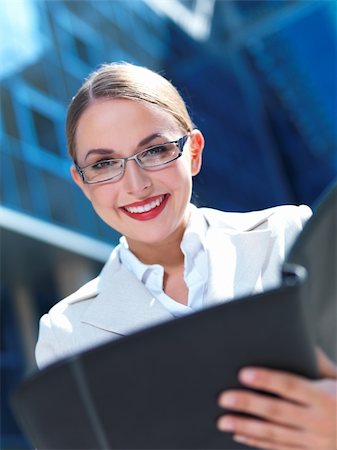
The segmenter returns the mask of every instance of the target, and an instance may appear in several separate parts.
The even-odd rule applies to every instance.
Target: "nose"
[[[140,194],[151,186],[151,179],[148,172],[140,167],[135,160],[130,160],[126,162],[125,170],[123,178],[124,184],[128,193],[131,194]]]

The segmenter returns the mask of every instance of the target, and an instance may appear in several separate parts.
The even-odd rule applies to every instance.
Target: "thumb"
[[[319,372],[322,377],[331,378],[337,379],[337,367],[333,361],[319,348],[316,348],[316,353],[318,364]]]

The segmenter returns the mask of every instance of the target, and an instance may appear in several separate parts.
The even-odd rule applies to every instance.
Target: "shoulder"
[[[64,331],[72,328],[78,322],[80,317],[96,298],[111,275],[117,271],[120,265],[118,254],[118,248],[114,249],[99,275],[82,286],[77,290],[54,305],[40,320],[40,326],[55,327]]]
[[[74,292],[60,301],[51,308],[48,314],[55,315],[64,314],[70,306],[73,306],[75,310],[84,307],[78,304],[83,302],[88,304],[97,297],[105,282],[108,277],[119,269],[120,266],[118,248],[116,247],[112,252],[108,260],[97,277],[89,281]]]
[[[297,237],[301,232],[306,222],[312,214],[311,209],[307,206],[285,205],[258,211],[243,213],[229,213],[208,209],[202,210],[209,225],[209,230],[216,239],[212,240],[211,250],[216,252],[220,241],[226,239],[230,240],[235,257],[233,259],[235,264],[242,267],[250,267],[250,271],[257,269],[261,271],[261,288],[266,289],[276,285],[280,280],[280,268]]]
[[[81,287],[73,293],[65,298],[61,300],[52,307],[45,316],[42,317],[42,322],[48,315],[48,319],[52,322],[57,322],[58,326],[62,326],[66,327],[70,319],[74,320],[80,311],[88,307],[91,302],[98,294],[98,289],[100,277],[98,277],[90,281]]]
[[[72,294],[57,303],[45,314],[40,318],[39,327],[39,334],[36,346],[35,353],[37,363],[40,368],[56,360],[73,353],[74,341],[74,336],[73,332],[80,327],[80,318],[95,298],[97,291],[98,277],[88,283]]]
[[[74,353],[78,351],[89,347],[105,340],[109,334],[97,328],[87,326],[84,332],[82,319],[89,308],[93,305],[111,274],[118,270],[120,265],[118,255],[114,250],[109,259],[103,268],[99,276],[85,284],[75,292],[57,303],[45,314],[41,317],[39,327],[39,334],[35,352],[37,364],[41,368],[52,362]]]
[[[281,229],[293,229],[301,230],[306,221],[311,217],[312,213],[311,209],[305,205],[296,206],[294,205],[284,205],[257,211],[245,212],[225,212],[208,208],[200,208],[200,209],[210,226],[223,228],[230,233],[240,232],[244,232],[268,228],[276,230]]]

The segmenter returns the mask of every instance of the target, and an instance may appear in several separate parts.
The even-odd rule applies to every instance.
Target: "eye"
[[[165,144],[161,145],[155,146],[144,151],[140,156],[143,158],[150,157],[159,156],[167,152],[169,149],[167,144]]]
[[[117,161],[110,159],[111,160],[106,160],[98,161],[98,162],[91,165],[91,168],[95,170],[99,170],[109,168],[114,167],[119,165]]]

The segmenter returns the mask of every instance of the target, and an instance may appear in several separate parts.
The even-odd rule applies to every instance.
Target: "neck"
[[[145,264],[149,265],[156,264],[160,264],[165,268],[177,266],[183,264],[184,260],[184,256],[181,250],[180,246],[184,230],[178,235],[173,236],[163,242],[151,244],[146,244],[128,240],[129,248],[136,257]]]
[[[181,243],[187,224],[190,214],[187,214],[187,216],[182,224],[168,237],[160,242],[148,243],[137,241],[127,238],[129,248],[136,257],[143,263],[148,265],[159,264],[163,266],[166,271],[175,268],[184,264],[184,255],[181,249]]]

